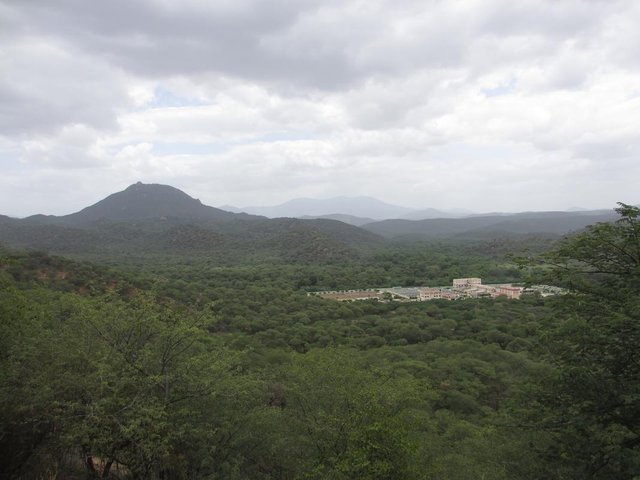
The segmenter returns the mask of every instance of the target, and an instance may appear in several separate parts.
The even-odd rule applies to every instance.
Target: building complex
[[[511,284],[482,284],[481,278],[453,278],[452,286],[434,287],[395,287],[360,290],[324,291],[308,293],[323,298],[340,301],[368,300],[375,299],[382,301],[426,301],[439,299],[452,300],[467,298],[486,298],[505,297],[511,299],[518,299],[524,293],[539,292],[542,296],[563,293],[562,288],[546,286],[533,286],[527,289]]]

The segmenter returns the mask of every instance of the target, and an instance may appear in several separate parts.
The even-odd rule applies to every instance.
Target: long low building
[[[336,291],[318,292],[314,294],[322,298],[340,301],[356,301],[361,300],[382,299],[384,295],[383,293],[375,290],[351,290],[347,291]]]
[[[476,298],[505,296],[510,299],[518,299],[523,292],[524,288],[510,284],[482,284],[481,278],[454,278],[451,287],[395,287],[374,289],[331,291],[314,292],[309,294],[332,300],[343,301],[370,300],[374,299],[387,301],[391,300],[406,301],[424,301],[440,299],[453,300],[463,298]],[[549,291],[556,293],[561,290],[556,287],[545,286],[545,293]],[[554,287],[557,291],[552,290]]]

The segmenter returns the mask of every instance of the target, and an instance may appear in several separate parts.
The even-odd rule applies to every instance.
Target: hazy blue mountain
[[[19,220],[24,224],[36,225],[49,224],[60,223],[60,221],[63,217],[54,216],[54,215],[36,214]]]
[[[449,212],[435,209],[431,208],[416,210],[402,216],[401,219],[414,220],[420,220],[442,218],[459,218],[471,215],[469,213],[461,213]]]
[[[431,208],[415,209],[386,203],[371,197],[347,197],[346,196],[325,199],[297,198],[279,205],[271,206],[255,206],[240,208],[229,205],[222,206],[221,209],[233,212],[244,212],[266,216],[270,218],[286,217],[299,218],[328,218],[359,226],[376,221],[387,219],[402,219],[417,220],[437,218],[459,218],[471,215],[472,211],[460,209],[445,211]]]
[[[240,209],[247,213],[266,216],[270,218],[285,217],[296,217],[311,216],[315,217],[339,214],[376,219],[399,218],[415,209],[386,203],[371,197],[347,197],[346,196],[325,199],[297,198],[279,205],[261,207],[255,206]]]
[[[607,209],[600,209],[596,210],[588,210],[554,211],[543,211],[507,212],[498,212],[476,213],[469,215],[469,217],[507,217],[530,218],[563,218],[568,215],[572,215],[576,216],[585,215],[589,216],[610,215],[613,210]]]
[[[460,208],[455,208],[453,209],[447,210],[447,212],[460,216],[460,217],[465,216],[469,216],[475,213],[474,211],[468,209]]]
[[[617,215],[611,210],[599,210],[588,212],[527,212],[514,214],[480,215],[456,219],[432,219],[416,221],[399,219],[382,221],[364,225],[363,228],[370,231],[389,238],[404,236],[417,237],[443,237],[461,235],[472,236],[479,233],[486,238],[491,231],[498,237],[501,233],[523,234],[534,233],[543,233],[560,235],[584,228],[585,226],[593,223],[613,220]]]
[[[244,213],[243,210],[237,207],[230,205],[225,205],[221,206],[216,208],[218,208],[221,210],[222,210],[234,213]]]
[[[372,223],[376,221],[375,219],[363,217],[359,217],[351,215],[341,214],[329,214],[327,215],[313,216],[305,215],[298,218],[305,219],[326,219],[335,220],[355,226],[359,227],[368,223]]]

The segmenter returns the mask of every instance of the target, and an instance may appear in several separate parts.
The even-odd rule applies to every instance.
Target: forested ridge
[[[221,261],[204,253],[153,252],[125,255],[79,252],[72,259],[10,249],[0,249],[0,478],[277,479],[632,479],[640,476],[640,318],[640,210],[621,204],[617,223],[595,225],[554,245],[541,238],[387,244],[355,255],[320,241],[331,252],[297,249],[294,261],[282,256]],[[312,290],[399,285],[443,285],[460,276],[480,276],[489,281],[544,281],[569,288],[571,293],[556,297],[524,296],[521,300],[485,299],[399,303],[365,302],[340,303],[305,295]],[[290,244],[304,243],[309,230],[294,231]],[[193,242],[217,241],[190,229]]]

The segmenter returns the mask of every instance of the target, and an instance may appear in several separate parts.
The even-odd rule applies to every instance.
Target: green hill
[[[271,219],[253,215],[233,213],[207,206],[172,186],[137,183],[78,212],[64,216],[35,215],[21,220],[4,217],[0,220],[0,241],[15,247],[43,249],[55,253],[111,256],[156,254],[203,255],[222,260],[249,260],[258,257],[279,258],[288,261],[323,262],[354,257],[359,249],[380,245],[385,241],[375,234],[335,220],[305,220],[285,218]]]

